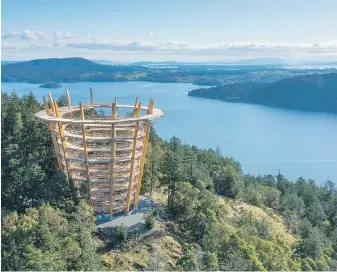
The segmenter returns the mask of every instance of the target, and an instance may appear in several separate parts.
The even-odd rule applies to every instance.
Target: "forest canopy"
[[[209,88],[196,89],[189,92],[189,96],[208,98],[230,102],[234,102],[255,104],[259,104],[272,107],[301,110],[337,113],[337,73],[330,73],[326,74],[320,74],[302,75],[279,80],[271,83],[261,84],[263,83],[244,83],[230,84]]]
[[[176,136],[167,141],[162,140],[152,128],[142,185],[142,194],[152,194],[160,191],[167,201],[160,208],[160,212],[147,220],[153,225],[156,217],[160,224],[175,225],[174,230],[166,230],[181,243],[182,253],[171,265],[170,270],[239,270],[337,270],[337,188],[331,180],[319,187],[313,180],[306,180],[300,177],[295,181],[289,181],[282,174],[254,176],[243,173],[240,163],[221,154],[221,150],[204,149],[184,144]],[[35,118],[33,114],[42,109],[32,92],[20,98],[14,93],[2,93],[1,118],[2,148],[1,152],[2,236],[2,270],[118,270],[123,264],[123,247],[104,249],[108,252],[114,252],[118,261],[110,265],[100,247],[100,236],[94,231],[95,221],[91,207],[84,201],[77,200],[75,187],[63,172],[58,172],[47,125]],[[143,266],[134,266],[133,270],[153,269],[153,260],[144,260]],[[256,210],[269,216],[271,221],[283,222],[272,225],[263,217],[253,216]],[[283,234],[275,227],[281,225],[287,228]],[[129,239],[121,226],[120,231],[125,241]],[[109,246],[118,238],[111,238]],[[133,248],[141,240],[135,240]]]

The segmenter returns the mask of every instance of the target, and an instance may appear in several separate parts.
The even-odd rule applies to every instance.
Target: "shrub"
[[[123,241],[127,239],[128,232],[126,228],[122,222],[121,225],[117,227],[117,235],[118,239],[121,239],[119,240]]]
[[[155,213],[153,212],[151,212],[145,215],[145,224],[146,228],[150,230],[151,229],[154,227],[155,221]]]
[[[206,252],[203,255],[202,261],[203,265],[203,269],[206,271],[217,271],[220,269],[219,266],[218,258],[216,253]]]

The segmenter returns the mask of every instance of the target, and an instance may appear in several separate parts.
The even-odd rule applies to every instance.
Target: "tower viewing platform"
[[[95,214],[108,214],[113,215],[120,212],[129,212],[136,207],[138,203],[151,124],[152,120],[162,117],[163,113],[160,109],[154,108],[154,102],[152,98],[147,106],[142,106],[137,97],[135,105],[118,105],[116,97],[113,103],[94,103],[92,89],[90,89],[90,101],[86,103],[79,103],[79,106],[72,106],[68,90],[66,91],[67,105],[60,108],[57,101],[53,99],[51,93],[47,93],[49,102],[43,96],[44,110],[37,113],[36,117],[48,122],[57,161],[58,168],[66,174],[76,187],[79,198],[86,198],[93,207]]]

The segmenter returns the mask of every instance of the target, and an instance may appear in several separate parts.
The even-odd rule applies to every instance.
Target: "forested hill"
[[[102,65],[83,58],[66,58],[62,59],[52,58],[50,59],[40,59],[4,65],[2,68],[2,76],[1,80],[4,82],[25,82],[34,83],[57,82],[71,82],[94,81],[123,81],[123,80],[118,73],[136,74],[136,72],[146,69],[140,66]]]
[[[300,178],[293,182],[280,175],[251,176],[243,174],[240,163],[231,158],[222,156],[220,150],[205,150],[185,144],[175,137],[168,141],[161,140],[152,129],[150,135],[141,189],[143,194],[151,194],[158,205],[157,210],[146,215],[145,224],[137,225],[137,229],[145,231],[133,236],[120,224],[115,235],[109,231],[92,233],[95,223],[92,209],[84,200],[78,201],[76,188],[63,172],[57,172],[56,161],[47,124],[33,115],[43,109],[32,93],[19,97],[14,92],[1,94],[1,271],[169,271],[337,271],[337,188],[331,180],[318,187],[314,181]],[[58,98],[58,104],[63,107],[67,98],[63,96]]]
[[[41,84],[53,82],[57,83],[68,82],[105,82],[142,81],[166,83],[191,83],[199,85],[217,86],[218,85],[242,83],[246,82],[267,83],[274,82],[278,80],[304,74],[321,73],[328,73],[335,72],[337,69],[287,69],[279,67],[260,65],[221,65],[189,63],[176,63],[173,65],[147,65],[143,62],[137,63],[130,65],[102,65],[83,58],[63,58],[61,59],[54,58],[50,59],[40,59],[2,65],[1,82],[16,82],[37,83]]]
[[[330,73],[326,74],[320,74],[302,75],[290,78],[283,79],[272,83],[264,84],[244,83],[227,85],[210,88],[195,89],[187,94],[191,96],[208,98],[232,102],[236,102],[258,104],[274,107],[303,110],[314,111],[337,113],[337,73]]]

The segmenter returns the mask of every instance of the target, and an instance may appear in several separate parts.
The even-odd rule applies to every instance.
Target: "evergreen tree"
[[[92,215],[92,209],[82,201],[76,212],[68,220],[58,209],[54,209],[48,205],[42,205],[38,210],[34,208],[27,210],[25,214],[18,215],[15,211],[2,219],[2,270],[95,270],[99,270],[99,266],[100,260],[95,251],[95,243],[92,234],[92,230],[94,219]]]
[[[177,265],[181,266],[182,267],[184,271],[199,271],[199,267],[196,251],[193,247],[194,246],[185,246],[183,249],[183,256],[178,260]]]
[[[216,254],[211,252],[205,252],[203,256],[203,270],[206,271],[216,271],[220,270],[219,265],[218,258]]]

